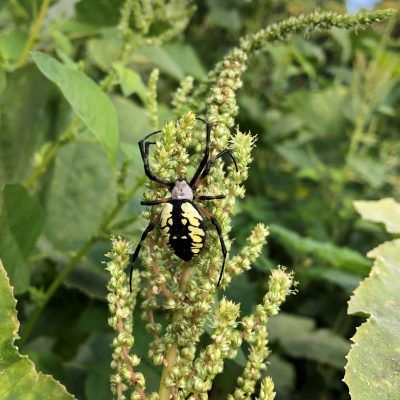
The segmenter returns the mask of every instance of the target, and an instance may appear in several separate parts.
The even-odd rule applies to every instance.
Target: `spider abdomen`
[[[206,232],[204,220],[197,208],[191,201],[185,200],[174,200],[164,205],[161,214],[160,224],[162,236],[173,250],[176,255],[183,260],[188,261],[198,254],[204,245]]]

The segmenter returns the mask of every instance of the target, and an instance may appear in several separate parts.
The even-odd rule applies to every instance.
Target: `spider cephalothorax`
[[[198,205],[195,201],[222,199],[225,195],[206,196],[198,195],[196,191],[216,161],[225,154],[230,155],[237,169],[236,162],[229,148],[225,149],[209,160],[211,126],[201,118],[196,118],[206,124],[206,143],[204,156],[189,183],[185,178],[180,178],[174,182],[161,178],[151,172],[149,165],[149,146],[155,142],[146,142],[149,137],[162,131],[153,132],[140,141],[139,145],[145,172],[148,178],[169,189],[172,197],[151,201],[141,201],[142,205],[151,206],[164,204],[161,212],[152,219],[142,235],[140,241],[131,257],[130,266],[130,279],[132,275],[134,263],[139,253],[143,241],[154,227],[159,224],[163,238],[178,257],[185,261],[189,261],[201,251],[205,242],[206,230],[205,219],[209,220],[216,228],[220,241],[223,258],[221,270],[217,286],[219,286],[224,269],[227,252],[219,223],[208,211]]]

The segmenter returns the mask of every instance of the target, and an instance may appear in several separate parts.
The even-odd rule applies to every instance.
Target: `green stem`
[[[28,190],[34,188],[37,182],[40,177],[46,170],[48,165],[53,159],[56,155],[59,149],[63,146],[68,143],[72,140],[74,136],[74,132],[80,122],[79,118],[77,117],[72,120],[72,121],[63,134],[61,134],[59,138],[46,152],[41,161],[33,170],[25,184]]]
[[[178,351],[177,341],[168,348],[166,355],[166,367],[164,367],[160,383],[159,400],[170,400],[170,388],[166,384],[166,379],[170,373],[175,364],[176,359]],[[190,267],[185,267],[182,272],[179,288],[181,293],[185,292],[190,275]],[[180,311],[173,314],[173,322],[177,322],[182,316]]]
[[[21,345],[25,344],[42,313],[46,305],[60,286],[76,265],[87,253],[97,240],[94,236],[83,244],[79,250],[62,271],[58,275],[46,292],[43,301],[38,304],[34,311],[31,315],[24,328],[21,338],[20,343]]]
[[[69,275],[74,268],[89,251],[92,247],[99,239],[99,234],[109,231],[111,223],[127,202],[130,197],[142,186],[142,180],[139,180],[132,188],[123,199],[116,204],[109,214],[105,215],[102,222],[99,227],[97,233],[84,243],[67,265],[58,275],[47,290],[44,297],[43,301],[38,304],[24,327],[24,330],[21,336],[20,343],[22,345],[26,343],[38,321],[46,305],[57,291],[59,287]]]
[[[22,52],[17,64],[17,68],[23,66],[26,62],[29,56],[29,54],[40,34],[48,8],[50,4],[50,0],[43,0],[40,7],[39,12],[34,22],[31,27],[28,39]]]

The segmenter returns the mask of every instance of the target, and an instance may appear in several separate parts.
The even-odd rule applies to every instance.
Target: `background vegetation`
[[[63,3],[18,0],[0,2],[0,182],[1,189],[0,256],[18,296],[18,314],[22,327],[21,352],[30,356],[37,368],[61,381],[78,399],[111,399],[109,384],[112,333],[107,324],[106,286],[107,273],[102,262],[110,246],[109,234],[121,234],[137,241],[144,226],[139,203],[144,189],[144,177],[136,143],[139,138],[179,114],[179,98],[175,96],[175,110],[171,105],[171,94],[188,74],[198,81],[246,34],[254,32],[272,22],[316,9],[344,11],[343,3],[331,1],[206,1],[189,8],[185,2],[173,1],[167,9],[155,6],[135,22],[138,32],[133,47],[127,49],[127,31],[120,17],[121,1],[81,0],[60,15]],[[299,292],[283,305],[284,312],[270,321],[269,332],[272,351],[269,368],[280,399],[308,400],[349,399],[348,389],[342,381],[350,340],[362,319],[347,315],[347,301],[361,279],[368,275],[372,263],[363,255],[388,237],[382,227],[360,220],[352,201],[400,196],[400,142],[398,137],[400,84],[399,31],[395,19],[363,32],[351,33],[337,29],[308,37],[294,36],[286,42],[274,43],[253,58],[238,97],[240,126],[259,137],[246,187],[247,195],[240,203],[230,236],[234,239],[231,254],[241,247],[253,226],[261,221],[272,228],[266,251],[247,274],[236,277],[226,292],[227,298],[240,303],[243,314],[249,313],[264,293],[269,269],[278,264],[289,265],[295,272]],[[118,153],[106,133],[116,127],[108,125],[94,127],[98,137],[93,137],[74,115],[80,115],[82,104],[76,104],[73,112],[66,100],[86,84],[77,80],[75,88],[60,85],[61,91],[49,80],[62,74],[55,65],[44,67],[43,53],[29,54],[35,48],[57,57],[65,64],[84,71],[108,92],[117,111],[121,144]],[[160,371],[146,363],[148,337],[143,325],[137,317],[135,351],[142,357],[149,390],[157,389]],[[235,379],[244,365],[240,357],[228,362],[225,374],[218,376],[209,398],[220,398],[232,391]],[[98,113],[113,113],[106,99]]]

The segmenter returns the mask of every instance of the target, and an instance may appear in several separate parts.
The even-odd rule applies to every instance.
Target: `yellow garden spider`
[[[229,155],[234,163],[236,170],[238,170],[237,165],[229,147],[225,149],[209,160],[210,147],[211,125],[201,118],[195,118],[206,125],[206,140],[205,153],[190,182],[183,178],[179,178],[175,183],[159,177],[150,170],[149,161],[149,147],[156,142],[148,142],[146,139],[162,131],[154,131],[139,141],[139,145],[145,173],[149,179],[167,188],[171,193],[171,197],[152,201],[142,201],[140,205],[151,206],[164,204],[161,212],[152,219],[142,235],[140,241],[131,257],[130,264],[130,288],[132,283],[132,274],[135,261],[140,251],[142,243],[156,225],[160,224],[161,232],[164,239],[177,256],[183,260],[188,261],[198,254],[204,245],[205,241],[206,227],[204,219],[208,219],[215,227],[219,237],[223,256],[223,260],[217,287],[220,283],[223,275],[227,252],[220,225],[213,215],[194,202],[197,201],[221,199],[227,197],[223,195],[208,196],[198,195],[196,191],[209,173],[215,162],[225,154]]]

